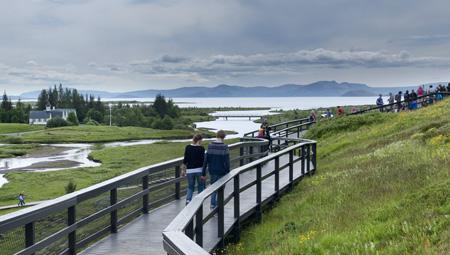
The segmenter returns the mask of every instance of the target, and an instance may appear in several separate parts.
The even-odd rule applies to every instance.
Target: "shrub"
[[[3,139],[3,142],[11,144],[22,144],[24,143],[22,138],[17,136],[8,136]]]
[[[88,125],[97,126],[100,124],[96,121],[91,119],[89,120],[84,124]]]
[[[72,192],[76,191],[76,187],[77,187],[76,183],[72,182],[74,181],[72,180],[71,179],[65,187],[65,190],[66,194],[72,193]]]
[[[154,121],[153,122],[152,126],[154,129],[169,130],[173,129],[174,125],[173,120],[169,117],[167,116],[162,119],[158,119]]]
[[[47,122],[46,128],[52,128],[68,126],[68,122],[60,117],[55,117],[51,119]]]
[[[79,125],[79,122],[77,117],[75,113],[74,112],[70,112],[67,119],[68,124],[76,126]]]

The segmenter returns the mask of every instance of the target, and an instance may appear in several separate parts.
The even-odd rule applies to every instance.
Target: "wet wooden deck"
[[[111,234],[80,253],[87,255],[92,255],[147,254],[166,254],[163,248],[162,236],[162,232],[182,209],[186,206],[183,198],[160,207],[150,212],[149,214],[141,216],[132,222],[120,229],[117,234]],[[204,226],[204,249],[213,249],[219,240],[217,237],[217,217],[212,217]],[[241,194],[240,201],[240,212],[242,216],[253,209],[256,204],[256,196],[255,185]],[[273,174],[262,182],[262,200],[263,200],[275,194],[275,182]],[[225,207],[225,231],[229,230],[234,222],[233,213],[233,203],[231,200]],[[256,178],[256,170],[252,170],[241,175],[241,187],[255,180]],[[289,168],[284,168],[280,173],[280,190],[288,186],[289,179]],[[294,180],[301,176],[301,161],[294,164]],[[272,162],[262,167],[262,175],[274,170],[274,163]],[[225,196],[233,191],[233,183],[228,183],[225,192]],[[284,155],[280,160],[280,167],[288,162],[288,155]],[[205,208],[204,216],[209,209]]]

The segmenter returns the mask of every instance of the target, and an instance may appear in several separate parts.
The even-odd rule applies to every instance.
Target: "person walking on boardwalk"
[[[390,106],[389,111],[392,112],[394,111],[394,106],[395,100],[393,95],[391,91],[389,94],[388,102]]]
[[[410,109],[413,110],[417,109],[417,102],[418,96],[414,90],[412,90],[409,97],[410,99]]]
[[[395,99],[397,106],[397,112],[400,112],[402,107],[401,108],[402,92],[400,91],[399,90],[398,94],[395,95]]]
[[[339,117],[344,116],[345,113],[343,107],[339,106],[337,106],[337,111],[336,109],[337,114],[335,114]]]
[[[379,94],[379,96],[376,101],[376,104],[380,111],[381,112],[383,112],[383,106],[384,104],[383,99],[381,94]]]
[[[197,183],[198,194],[204,190],[205,186],[205,181],[202,177],[204,160],[205,158],[205,150],[201,143],[203,138],[200,134],[196,134],[193,138],[192,144],[186,146],[184,155],[183,164],[184,166],[182,176],[187,175],[187,179],[188,183],[186,199],[186,204],[188,204],[192,199],[195,188],[195,184]]]
[[[404,94],[404,99],[405,103],[404,107],[407,109],[410,109],[410,95],[408,90],[406,90]]]
[[[23,193],[20,193],[18,197],[19,203],[18,201],[18,206],[21,207],[21,206],[25,206],[25,197]]]
[[[317,117],[316,119],[316,114],[313,109],[310,113],[309,120],[311,122],[316,122]]]
[[[223,176],[230,172],[230,158],[228,145],[225,144],[224,141],[226,134],[222,129],[217,132],[217,140],[209,144],[207,151],[205,155],[205,160],[203,166],[202,180],[206,178],[206,170],[208,170],[210,177],[210,183],[213,184]],[[215,191],[211,196],[211,209],[217,208],[217,194]]]
[[[418,91],[417,89],[417,93],[418,97],[422,97],[424,94],[424,84],[423,86],[419,86]]]
[[[331,118],[332,116],[332,114],[329,108],[328,107],[325,113],[325,117],[327,118]]]

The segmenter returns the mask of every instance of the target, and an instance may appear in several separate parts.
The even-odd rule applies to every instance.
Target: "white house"
[[[75,113],[76,116],[76,110],[74,109],[56,109],[49,106],[47,106],[45,111],[30,111],[29,122],[29,124],[44,125],[46,125],[48,120],[55,117],[60,117],[66,120],[71,112]]]

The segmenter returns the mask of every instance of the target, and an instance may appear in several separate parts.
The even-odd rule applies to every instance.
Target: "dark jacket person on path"
[[[186,146],[185,150],[183,163],[185,167],[183,170],[183,175],[187,174],[188,185],[187,189],[186,202],[187,205],[192,199],[193,194],[195,189],[195,183],[197,183],[198,194],[204,190],[205,185],[205,181],[202,177],[204,160],[205,158],[205,150],[203,146],[201,146],[202,138],[201,134],[196,134],[193,138],[192,144]]]
[[[230,158],[228,145],[225,144],[224,141],[226,134],[222,129],[217,132],[217,140],[209,144],[205,157],[203,168],[203,180],[206,176],[206,170],[207,168],[210,176],[210,183],[213,184],[223,176],[230,172]],[[217,194],[215,191],[211,196],[211,209],[214,209],[217,205]]]
[[[25,195],[22,193],[20,193],[18,197],[19,203],[18,201],[18,206],[21,207],[21,206],[25,206]]]

